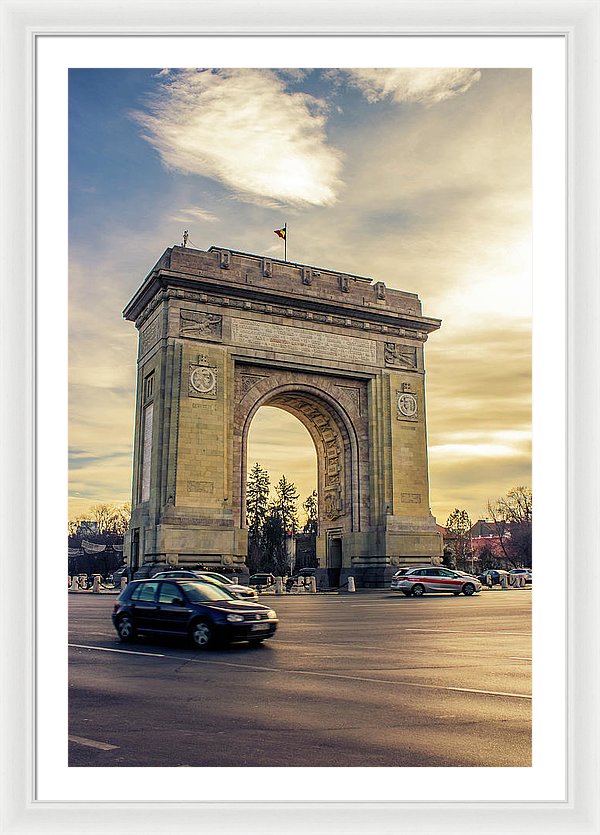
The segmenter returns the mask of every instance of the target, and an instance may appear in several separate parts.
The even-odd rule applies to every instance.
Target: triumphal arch
[[[432,561],[441,555],[441,542],[429,504],[423,346],[429,333],[439,328],[441,321],[423,316],[419,299],[413,294],[387,288],[382,281],[215,247],[203,251],[176,246],[166,250],[125,309],[124,318],[135,322],[139,335],[131,529],[127,544],[133,569],[156,563],[245,567],[247,548],[245,501],[248,431],[254,415],[262,405],[276,406],[296,416],[308,430],[315,446],[318,463],[319,521],[317,551],[320,566],[344,577],[352,574],[361,585],[372,585],[386,580],[398,565]]]

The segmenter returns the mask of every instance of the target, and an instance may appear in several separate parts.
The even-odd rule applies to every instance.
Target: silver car
[[[239,599],[250,600],[254,601],[258,600],[258,594],[256,590],[244,585],[231,582],[231,579],[217,572],[198,570],[175,570],[161,572],[154,575],[152,579],[198,579],[220,587],[224,589],[233,596]]]
[[[469,596],[481,590],[482,586],[479,580],[475,577],[443,567],[433,566],[402,569],[394,575],[391,584],[391,590],[400,591],[406,596],[422,596],[428,592],[448,592],[458,595],[462,592],[465,596]]]

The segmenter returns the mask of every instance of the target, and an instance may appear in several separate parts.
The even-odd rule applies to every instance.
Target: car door
[[[183,591],[178,584],[164,580],[160,585],[158,596],[155,628],[165,632],[185,634],[191,610]]]
[[[431,592],[440,590],[439,575],[439,570],[435,568],[427,568],[421,569],[422,577],[422,581],[425,586],[426,591]]]
[[[135,624],[138,629],[144,630],[153,629],[157,610],[156,598],[159,582],[156,581],[141,583],[133,592],[130,599],[130,603]]]
[[[448,569],[442,568],[438,569],[440,589],[444,591],[459,591],[462,587],[464,580],[461,576]]]

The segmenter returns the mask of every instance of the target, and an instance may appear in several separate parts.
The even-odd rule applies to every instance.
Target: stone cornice
[[[341,305],[326,300],[320,301],[247,285],[224,285],[209,277],[187,276],[160,268],[146,280],[124,311],[125,318],[135,321],[137,328],[141,327],[162,301],[169,299],[178,299],[220,307],[253,311],[268,315],[332,325],[339,327],[414,339],[425,342],[428,334],[440,327],[440,320],[407,314],[401,314],[353,305]]]
[[[297,305],[272,303],[256,299],[259,294],[235,295],[229,293],[207,292],[185,289],[181,286],[154,282],[154,295],[148,295],[149,300],[140,301],[141,311],[135,320],[136,328],[141,328],[163,301],[178,300],[215,306],[224,309],[241,310],[343,328],[359,330],[365,333],[407,338],[423,342],[427,340],[429,332],[439,327],[440,321],[421,317],[405,317],[395,316],[390,319],[381,315],[369,316],[370,311],[360,311],[363,315],[359,316],[356,310],[347,311],[348,315],[335,314],[326,312],[329,308],[327,304],[322,305],[323,310],[316,310],[314,304],[310,304],[311,309]],[[126,309],[124,314],[127,319],[133,319],[133,313]]]

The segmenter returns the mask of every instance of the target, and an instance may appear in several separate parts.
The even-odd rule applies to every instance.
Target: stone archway
[[[137,543],[142,563],[205,564],[243,569],[247,551],[245,512],[246,445],[249,426],[258,408],[269,404],[297,416],[309,432],[317,452],[320,507],[318,548],[322,565],[341,561],[341,571],[368,585],[384,581],[399,563],[428,562],[441,554],[441,541],[429,508],[423,347],[429,333],[439,327],[440,321],[423,316],[418,298],[365,278],[214,248],[206,252],[177,247],[166,250],[123,313],[140,329],[131,528],[128,537],[129,550]]]
[[[368,422],[361,409],[361,403],[366,404],[367,382],[308,373],[255,366],[239,365],[236,369],[233,467],[235,475],[233,505],[236,522],[244,526],[245,491],[247,472],[247,437],[252,420],[259,408],[266,405],[283,409],[299,419],[311,436],[317,457],[319,512],[317,553],[324,568],[329,565],[328,544],[329,532],[335,530],[344,541],[344,564],[349,568],[351,561],[353,535],[369,527],[369,463]]]

